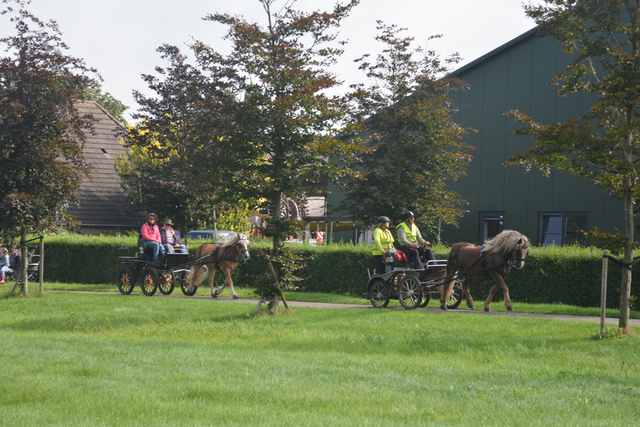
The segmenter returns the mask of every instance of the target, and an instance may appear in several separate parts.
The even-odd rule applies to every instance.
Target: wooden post
[[[39,272],[39,277],[40,293],[42,296],[43,290],[43,284],[44,262],[44,236],[40,236],[40,251]]]
[[[608,258],[609,252],[604,250],[603,254],[602,273],[601,296],[601,321],[600,332],[604,333],[605,328],[606,308],[607,279],[608,273]]]
[[[255,311],[254,314],[258,312],[263,302],[264,298],[264,294],[262,294],[259,300]]]
[[[279,286],[279,284],[275,270],[272,265],[270,260],[268,264],[269,266],[272,274],[277,287],[278,287],[278,293],[280,298],[285,306],[287,310],[289,309],[288,304]]]

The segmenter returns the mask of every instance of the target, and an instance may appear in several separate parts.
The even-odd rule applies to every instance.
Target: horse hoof
[[[447,305],[441,305],[441,310],[446,311],[448,310],[446,306]]]
[[[514,308],[512,307],[507,307],[507,310],[513,312],[514,310]]]
[[[233,295],[233,299],[239,299],[239,296],[237,295]]]
[[[490,307],[484,307],[484,311],[487,312],[491,312],[491,311]]]
[[[475,310],[474,305],[472,305],[468,307],[470,310]]]
[[[216,294],[212,294],[212,298],[216,298],[219,296]]]

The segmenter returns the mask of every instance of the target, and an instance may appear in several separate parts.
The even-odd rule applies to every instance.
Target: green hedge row
[[[541,303],[562,303],[580,306],[600,306],[600,296],[602,261],[602,252],[593,248],[567,247],[553,247],[543,248],[533,247],[527,257],[525,269],[511,271],[506,280],[512,300],[520,302]],[[125,236],[113,237],[99,236],[65,235],[45,238],[45,280],[50,281],[93,284],[98,283],[115,283],[121,265],[116,258],[121,255],[132,256],[136,251],[137,238]],[[368,279],[367,267],[372,270],[371,250],[368,246],[345,244],[313,247],[305,245],[295,245],[308,256],[307,267],[298,274],[308,279],[300,283],[305,291],[360,295],[365,292]],[[610,261],[607,304],[610,307],[619,307],[621,268]],[[234,276],[234,284],[243,287],[252,287],[248,278],[256,272],[257,265],[251,260],[246,263],[240,262]],[[492,282],[487,281],[472,286],[472,295],[477,301],[485,300]],[[640,294],[640,270],[636,269],[632,286],[632,295]],[[268,247],[271,243],[264,241],[252,242],[251,251],[253,259],[260,248]],[[434,249],[437,258],[447,258],[448,247],[437,245]],[[219,273],[216,277],[216,283],[222,283],[223,277]],[[496,298],[501,299],[502,292],[498,291]],[[189,249],[195,251],[195,246]]]

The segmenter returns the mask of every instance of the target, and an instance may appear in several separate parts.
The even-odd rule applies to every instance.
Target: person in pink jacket
[[[147,246],[153,249],[153,262],[159,262],[164,256],[164,247],[162,246],[159,228],[156,224],[158,218],[155,213],[150,213],[145,218],[146,222],[142,225],[141,232],[141,239],[146,242]]]

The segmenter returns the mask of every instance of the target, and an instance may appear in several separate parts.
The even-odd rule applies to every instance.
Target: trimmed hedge
[[[602,252],[594,248],[566,247],[535,247],[530,250],[524,269],[511,271],[506,280],[512,301],[538,303],[561,303],[580,306],[596,307],[600,305],[600,295],[602,260]],[[45,280],[50,281],[93,284],[100,283],[115,283],[121,265],[116,258],[121,255],[132,256],[136,251],[137,237],[120,236],[116,237],[100,236],[65,235],[45,237]],[[317,246],[295,245],[308,256],[307,267],[298,274],[308,279],[300,283],[303,291],[346,294],[360,296],[365,291],[368,280],[367,268],[373,271],[371,248],[363,245],[339,244]],[[607,306],[614,308],[619,307],[621,268],[610,261]],[[234,283],[241,287],[251,287],[248,277],[256,273],[257,266],[251,260],[246,263],[240,262],[234,276]],[[486,299],[492,282],[486,281],[472,286],[472,296],[479,301]],[[259,249],[270,246],[269,241],[257,241],[252,243],[250,251],[253,258]],[[433,248],[437,258],[443,259],[447,257],[449,248],[445,246],[437,246]],[[640,294],[640,271],[633,276],[632,295]],[[216,274],[216,284],[223,282],[223,274]],[[501,300],[501,291],[495,297]],[[125,246],[129,251],[118,249]],[[195,245],[189,250],[195,252]]]

